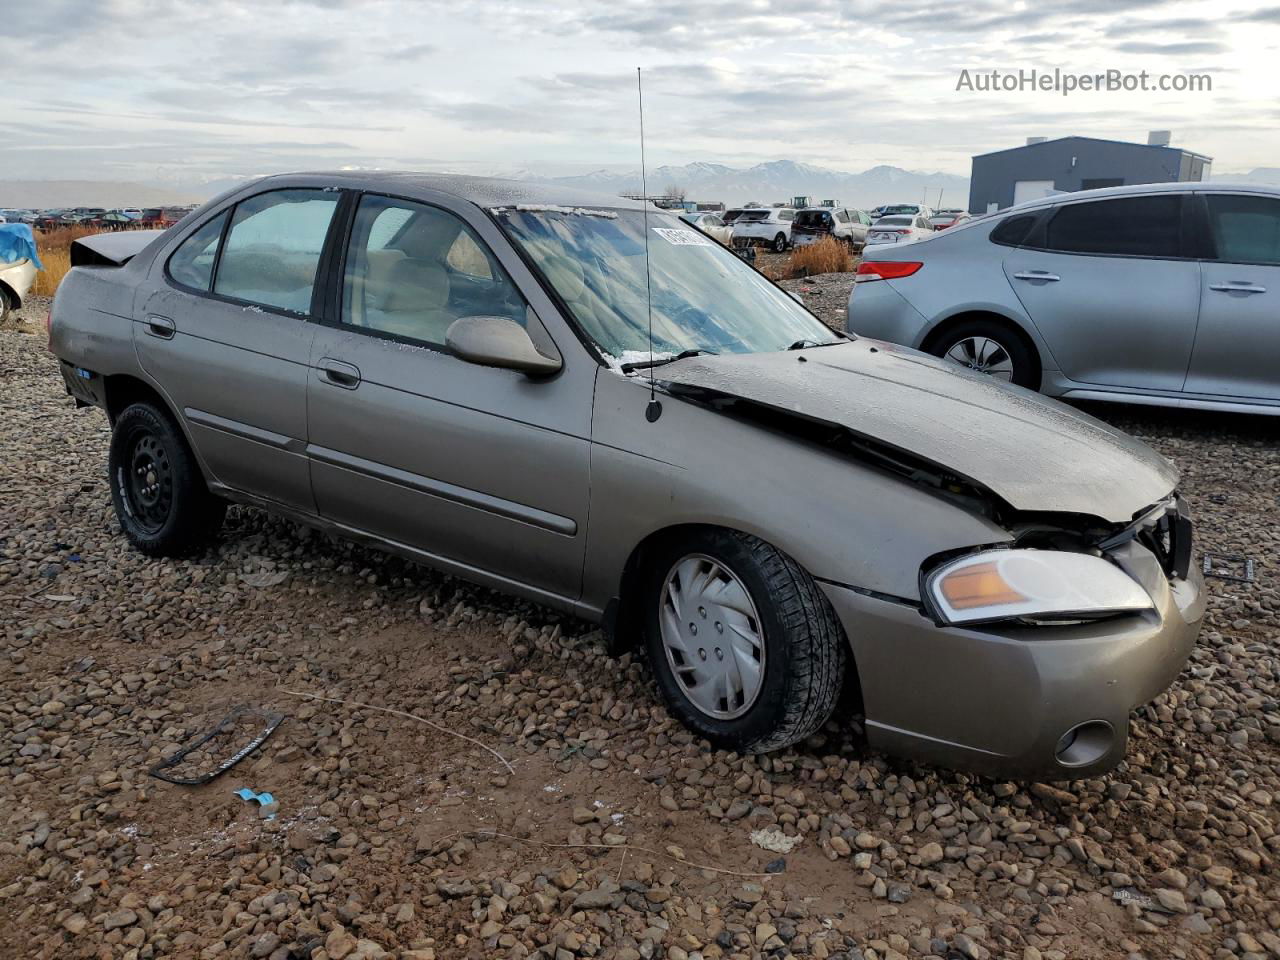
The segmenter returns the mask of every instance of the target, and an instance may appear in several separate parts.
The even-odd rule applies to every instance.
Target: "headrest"
[[[403,311],[443,308],[449,301],[450,285],[448,274],[439,264],[430,261],[405,258],[392,264],[387,276],[387,292],[383,305],[383,309]]]

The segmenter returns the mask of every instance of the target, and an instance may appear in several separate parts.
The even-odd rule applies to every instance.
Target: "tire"
[[[997,322],[978,319],[963,322],[951,328],[931,343],[929,353],[1027,389],[1038,390],[1040,383],[1040,364],[1034,350],[1010,326]]]
[[[0,324],[7,322],[11,313],[14,309],[14,305],[5,289],[0,286]]]
[[[149,556],[185,556],[200,551],[216,533],[225,515],[226,503],[209,492],[187,442],[168,413],[146,402],[129,405],[115,420],[108,457],[112,503],[125,536],[136,549]]]
[[[642,589],[646,644],[657,684],[670,712],[690,730],[720,747],[754,754],[784,748],[813,734],[830,718],[842,691],[847,654],[845,635],[829,603],[816,584],[795,561],[759,538],[726,530],[705,529],[683,536],[655,552],[646,567]],[[716,679],[726,673],[737,674],[742,686],[717,686]],[[742,594],[709,573],[712,567],[736,582]],[[751,671],[742,667],[750,663],[762,664],[751,692]],[[754,634],[759,656],[744,656],[754,645],[745,637]],[[737,606],[732,609],[715,602],[728,596]],[[735,637],[737,653],[724,644],[725,637]],[[682,589],[669,591],[672,576],[678,577]],[[704,593],[694,587],[700,581],[714,584]],[[719,697],[721,690],[734,690],[735,700]],[[677,619],[677,597],[687,607]],[[716,630],[724,623],[738,627],[734,630]],[[703,641],[695,637],[701,623]],[[678,621],[679,637],[671,636]]]
[[[774,252],[781,253],[787,249],[787,239],[783,233],[778,233],[774,239],[771,246]]]

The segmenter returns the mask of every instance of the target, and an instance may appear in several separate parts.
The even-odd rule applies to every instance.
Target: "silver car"
[[[849,306],[849,325],[860,333],[911,346],[1007,381],[1059,397],[1280,414],[1280,210],[1280,189],[1253,185],[1186,183],[1110,188],[1053,196],[958,225],[903,249],[880,248],[861,265]]]
[[[603,624],[614,650],[644,647],[667,705],[692,730],[721,746],[761,752],[799,741],[826,724],[843,693],[859,705],[873,747],[999,774],[1059,778],[1095,774],[1124,757],[1130,709],[1156,696],[1178,674],[1196,638],[1204,603],[1174,468],[1151,450],[1089,417],[916,352],[836,334],[728,250],[669,215],[627,200],[514,182],[438,176],[346,173],[268,177],[217,198],[160,235],[119,234],[80,241],[54,303],[50,343],[75,402],[104,408],[113,427],[108,466],[112,499],[125,536],[150,556],[198,551],[217,530],[227,501],[251,504]]]

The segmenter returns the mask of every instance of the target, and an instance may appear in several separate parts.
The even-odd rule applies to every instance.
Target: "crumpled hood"
[[[1121,524],[1172,492],[1179,477],[1173,465],[1146,445],[1069,406],[915,351],[879,341],[860,339],[850,343],[791,352],[688,358],[653,371],[678,394],[688,387],[746,400],[811,420],[842,426],[852,433],[927,460],[983,486],[1018,510],[1085,514]]]

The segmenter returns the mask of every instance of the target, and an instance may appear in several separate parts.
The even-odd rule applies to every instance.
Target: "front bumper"
[[[1188,579],[1168,581],[1152,553],[1135,543],[1117,552],[1117,559],[1151,594],[1156,608],[1148,613],[1071,626],[939,627],[910,605],[872,597],[825,581],[821,584],[849,636],[863,697],[868,743],[884,752],[992,776],[1034,780],[1064,780],[1096,775],[1115,766],[1125,757],[1130,710],[1155,698],[1175,680],[1194,646],[1205,607],[1202,576],[1193,567]],[[1059,758],[1058,741],[1070,730],[1083,723],[1105,732],[1084,763],[1071,754]]]

